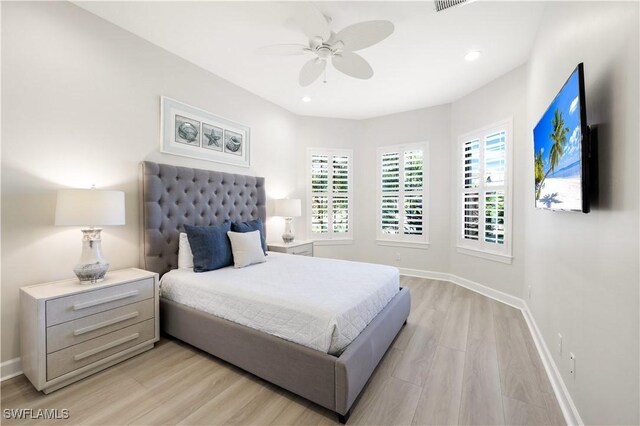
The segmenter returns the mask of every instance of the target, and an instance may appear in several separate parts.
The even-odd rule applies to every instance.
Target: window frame
[[[425,141],[418,142],[406,143],[377,147],[376,153],[376,243],[381,246],[404,247],[423,249],[429,249],[429,228],[430,216],[429,212],[430,204],[429,200],[430,190],[430,164],[429,143]],[[421,149],[423,153],[422,186],[422,235],[414,235],[401,233],[395,234],[387,234],[382,232],[382,199],[383,195],[382,186],[382,156],[387,153],[400,152],[403,159],[406,151],[418,150]],[[404,160],[400,172],[400,184],[397,192],[399,200],[402,200],[405,192],[404,187]],[[404,221],[404,213],[403,208],[399,206],[400,218],[400,223],[399,227],[401,228]]]
[[[307,215],[306,220],[307,224],[308,234],[315,244],[320,245],[330,245],[351,244],[353,241],[353,219],[354,197],[353,178],[354,170],[353,149],[307,148],[307,203]],[[314,155],[327,156],[331,159],[335,156],[347,156],[349,164],[347,185],[349,189],[346,193],[334,193],[332,191],[322,192],[313,192],[312,181],[312,158]],[[348,211],[348,232],[344,233],[337,233],[333,231],[333,217],[331,207],[328,208],[329,212],[328,217],[328,234],[314,233],[312,225],[312,199],[315,194],[326,194],[328,198],[328,205],[332,206],[332,202],[334,194],[347,197],[349,206]],[[327,188],[333,188],[333,176],[329,170],[328,183]],[[333,163],[330,159],[328,164]]]
[[[456,232],[455,236],[457,252],[464,254],[504,263],[511,264],[513,258],[512,254],[513,244],[513,219],[512,215],[513,203],[512,191],[513,185],[513,119],[511,117],[463,134],[458,137],[456,171],[457,177],[456,181],[457,187]],[[504,182],[503,186],[485,186],[485,137],[501,131],[505,131],[505,161]],[[505,221],[504,244],[501,248],[496,244],[485,242],[485,193],[493,190],[504,191],[504,215]],[[480,216],[479,227],[479,241],[474,241],[463,238],[464,223],[462,218],[464,206],[463,195],[470,192],[478,192]],[[477,188],[464,189],[464,147],[465,143],[476,139],[480,141],[479,154],[479,184]]]

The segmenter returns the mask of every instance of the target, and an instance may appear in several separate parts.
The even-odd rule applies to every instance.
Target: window
[[[379,148],[377,157],[378,181],[378,196],[377,213],[378,219],[377,240],[380,245],[402,245],[427,247],[428,243],[427,191],[428,187],[428,178],[426,166],[428,162],[428,152],[426,143],[420,143]]]
[[[308,199],[310,216],[309,222],[312,238],[316,240],[348,240],[352,238],[352,150],[321,150],[311,149],[309,153],[309,173],[310,187]]]
[[[510,120],[459,137],[460,155],[459,216],[458,251],[511,264],[511,163],[511,134],[512,124]]]

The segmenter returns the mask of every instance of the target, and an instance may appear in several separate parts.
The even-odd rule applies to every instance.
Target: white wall
[[[637,2],[570,2],[554,4],[547,9],[532,52],[528,70],[528,133],[533,128],[577,63],[584,61],[588,123],[599,125],[600,198],[589,214],[542,211],[527,203],[525,210],[526,252],[525,261],[525,285],[532,285],[531,309],[584,422],[591,424],[639,424],[639,380],[639,273],[638,148],[639,144],[638,117],[639,8]],[[576,356],[576,376],[570,377],[568,355],[571,350]],[[560,357],[554,349],[558,331],[563,334],[563,353]],[[519,166],[526,169],[526,176],[533,177],[533,163],[530,159]],[[533,183],[525,186],[525,199],[533,200]],[[528,152],[534,152],[529,139]]]
[[[448,271],[450,239],[449,214],[450,194],[450,167],[448,160],[450,153],[450,105],[439,106],[395,114],[362,121],[358,136],[355,181],[355,198],[356,218],[354,240],[354,252],[357,260],[386,264],[392,264],[396,267],[439,272]],[[377,205],[376,200],[377,187],[376,152],[377,147],[413,142],[429,142],[430,160],[428,167],[428,174],[431,181],[428,204],[425,209],[428,213],[430,246],[427,250],[414,248],[381,246],[376,244]],[[396,260],[396,254],[400,254],[400,261]]]
[[[72,270],[80,255],[81,235],[77,228],[53,227],[56,189],[67,187],[89,187],[94,182],[98,188],[112,188],[126,191],[126,226],[105,228],[102,247],[113,269],[138,265],[138,163],[145,160],[202,168],[266,176],[269,198],[284,197],[295,191],[296,169],[289,166],[298,158],[296,116],[197,67],[69,3],[55,2],[2,2],[2,246],[2,361],[19,356],[18,335],[18,290],[21,286],[74,276]],[[159,153],[160,95],[166,95],[250,126],[252,130],[251,169],[234,167]],[[274,218],[269,222],[269,238],[278,239],[282,232],[282,221]]]
[[[521,66],[474,92],[452,103],[451,110],[451,143],[450,172],[452,196],[450,205],[451,217],[450,273],[486,285],[511,295],[519,297],[523,296],[524,253],[525,241],[523,219],[525,206],[532,203],[525,199],[525,187],[529,181],[527,170],[521,166],[530,160],[529,134],[526,124],[526,68]],[[459,162],[458,138],[462,135],[509,118],[513,119],[512,155],[513,159],[512,206],[513,229],[512,238],[512,264],[506,264],[457,252],[456,245],[459,231],[457,194],[460,172],[457,166]]]

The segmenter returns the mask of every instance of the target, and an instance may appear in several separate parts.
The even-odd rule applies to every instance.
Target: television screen
[[[535,204],[537,208],[556,210],[589,212],[587,176],[588,164],[586,139],[582,136],[588,134],[586,123],[586,113],[584,101],[584,84],[583,67],[580,63],[555,98],[534,129]]]

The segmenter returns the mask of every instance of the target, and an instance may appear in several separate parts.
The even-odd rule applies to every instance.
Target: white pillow
[[[229,231],[227,233],[230,240],[233,254],[235,268],[240,268],[254,264],[266,262],[266,258],[262,247],[260,231],[256,230],[251,232],[241,233]]]
[[[179,241],[178,264],[178,268],[183,269],[181,268],[194,269],[193,260],[193,256],[191,248],[189,243],[188,238],[186,233],[179,233]]]

